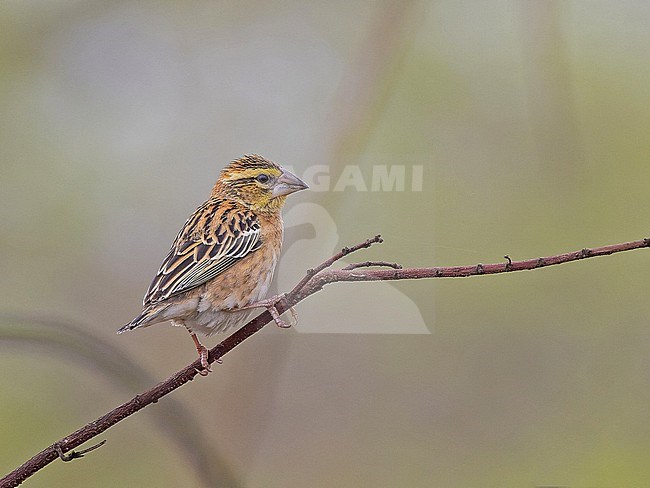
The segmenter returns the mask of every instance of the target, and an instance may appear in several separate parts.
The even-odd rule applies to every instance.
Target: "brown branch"
[[[373,243],[382,243],[383,241],[380,235],[376,235],[376,236],[349,248],[345,247],[336,254],[319,265],[315,268],[307,270],[306,275],[293,289],[289,294],[295,294],[307,284],[313,276],[327,268],[332,266],[335,262],[341,259],[347,255],[361,249],[370,247]]]
[[[346,269],[322,271],[310,281],[310,286],[305,287],[304,293],[312,294],[327,284],[336,282],[402,280],[411,279],[464,277],[488,274],[495,274],[507,272],[529,270],[595,257],[603,256],[625,251],[650,247],[650,238],[595,248],[586,248],[576,251],[562,254],[519,261],[514,261],[508,256],[504,256],[507,262],[491,264],[481,264],[461,266],[370,270]]]
[[[91,333],[88,326],[65,323],[54,319],[35,316],[0,313],[0,344],[7,343],[14,349],[27,346],[30,350],[35,348],[60,356],[77,363],[80,368],[88,370],[90,368],[102,375],[122,392],[130,395],[134,391],[140,391],[154,384],[154,377],[115,345]],[[152,411],[152,419],[156,427],[169,438],[178,456],[185,456],[189,467],[197,476],[201,486],[237,487],[242,485],[223,456],[209,438],[196,415],[177,399],[170,397],[160,407]],[[182,423],[169,422],[169,418],[184,418]],[[68,450],[66,457],[72,452]]]
[[[396,269],[403,269],[403,266],[397,263],[388,262],[384,261],[364,261],[366,262],[353,263],[341,269],[344,270],[351,270],[364,267],[386,267]]]
[[[593,257],[602,256],[641,248],[650,247],[650,239],[646,239],[601,247],[581,250],[563,254],[514,262],[507,256],[506,262],[491,264],[479,264],[467,266],[416,268],[366,269],[370,262],[360,263],[336,270],[327,269],[343,257],[353,252],[381,242],[380,235],[349,248],[344,249],[317,267],[308,271],[306,276],[276,306],[280,314],[320,290],[327,284],[338,282],[395,280],[474,276],[535,269]],[[33,474],[66,453],[95,437],[117,423],[165,396],[194,378],[201,367],[198,359],[162,382],[60,440],[49,446],[0,480],[0,488],[16,487]],[[265,311],[209,351],[209,363],[215,362],[273,320],[270,313]]]

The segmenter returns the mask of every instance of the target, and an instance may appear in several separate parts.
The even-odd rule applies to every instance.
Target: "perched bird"
[[[275,306],[281,296],[266,298],[280,254],[283,236],[283,225],[281,210],[289,194],[308,188],[304,182],[275,163],[257,155],[247,155],[233,161],[223,169],[207,201],[198,207],[185,223],[177,236],[144,297],[142,313],[120,329],[119,333],[171,320],[173,325],[186,327],[195,343],[203,369],[200,373],[204,375],[209,372],[208,351],[198,340],[196,332],[209,335],[246,323],[256,311],[252,309],[263,307],[269,310],[278,326],[288,327],[280,318]]]

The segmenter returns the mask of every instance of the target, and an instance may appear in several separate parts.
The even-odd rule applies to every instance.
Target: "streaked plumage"
[[[283,231],[281,209],[288,194],[308,187],[305,183],[276,164],[256,155],[249,155],[234,161],[223,170],[208,199],[190,216],[177,236],[144,297],[142,313],[118,331],[122,332],[169,320],[175,325],[185,326],[192,334],[206,371],[208,371],[205,348],[198,342],[194,332],[210,335],[244,323],[255,314],[255,309],[248,308],[266,298],[280,253]]]

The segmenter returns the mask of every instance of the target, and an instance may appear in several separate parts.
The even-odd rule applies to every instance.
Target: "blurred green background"
[[[0,392],[0,473],[5,473],[50,444],[196,359],[186,332],[163,325],[119,336],[114,331],[140,311],[140,300],[176,232],[193,209],[204,200],[224,163],[251,151],[292,166],[300,176],[316,165],[326,165],[332,185],[291,197],[287,210],[287,244],[278,284],[283,291],[336,249],[381,232],[387,242],[357,256],[357,260],[386,259],[412,266],[486,263],[542,256],[649,236],[650,4],[644,1],[584,1],[282,2],[6,0],[0,4]],[[377,285],[335,284],[297,307],[303,322],[288,332],[269,327],[227,356],[214,371],[100,436],[108,444],[75,463],[55,462],[26,482],[25,487],[91,486],[176,486],[642,487],[650,481],[650,357],[648,252],[636,251],[527,273]],[[420,192],[407,183],[404,191],[365,191],[357,184],[336,192],[333,187],[348,165],[358,168],[369,188],[373,169],[382,165],[423,166]],[[368,310],[380,310],[393,334],[374,334]],[[363,323],[363,334],[301,333],[300,327],[349,331]],[[423,321],[431,334],[405,334],[414,319]]]

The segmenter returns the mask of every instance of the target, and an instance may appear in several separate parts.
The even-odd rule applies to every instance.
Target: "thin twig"
[[[397,263],[388,262],[384,261],[364,261],[366,262],[353,263],[346,266],[341,269],[344,270],[351,270],[360,268],[365,267],[386,267],[396,269],[403,269],[403,266]]]
[[[643,248],[650,247],[650,238],[595,248],[584,248],[580,250],[562,254],[518,261],[509,259],[505,262],[490,264],[481,264],[462,266],[369,270],[324,270],[312,279],[310,284],[320,289],[326,284],[337,282],[401,280],[413,279],[465,277],[535,269],[590,258],[608,255],[620,252]]]
[[[382,243],[383,241],[381,235],[377,235],[372,238],[368,239],[363,242],[351,247],[345,247],[336,254],[325,261],[315,268],[307,270],[306,275],[292,290],[289,294],[295,294],[302,289],[309,280],[315,275],[327,268],[332,266],[336,262],[349,254],[357,251],[361,249],[369,247],[376,243]]]
[[[55,448],[57,453],[59,457],[62,461],[67,462],[80,458],[84,457],[85,454],[94,450],[102,446],[108,441],[103,440],[102,441],[88,448],[78,451],[72,450],[66,453],[64,453],[63,449],[60,444],[55,444]]]
[[[534,269],[589,258],[642,248],[650,247],[650,239],[646,239],[590,249],[586,248],[573,252],[551,256],[520,261],[511,261],[492,264],[448,267],[389,269],[368,269],[362,268],[333,270],[327,269],[344,256],[357,250],[369,247],[374,243],[381,242],[381,237],[377,236],[350,248],[346,248],[308,273],[284,299],[275,306],[282,313],[306,298],[320,290],[327,284],[342,281],[373,281],[472,276]],[[192,363],[157,385],[130,400],[43,450],[0,480],[0,488],[16,487],[33,474],[60,457],[58,452],[69,451],[95,437],[120,421],[158,400],[193,379],[202,367],[198,359]],[[272,321],[271,313],[265,311],[209,351],[208,363],[216,361]]]

